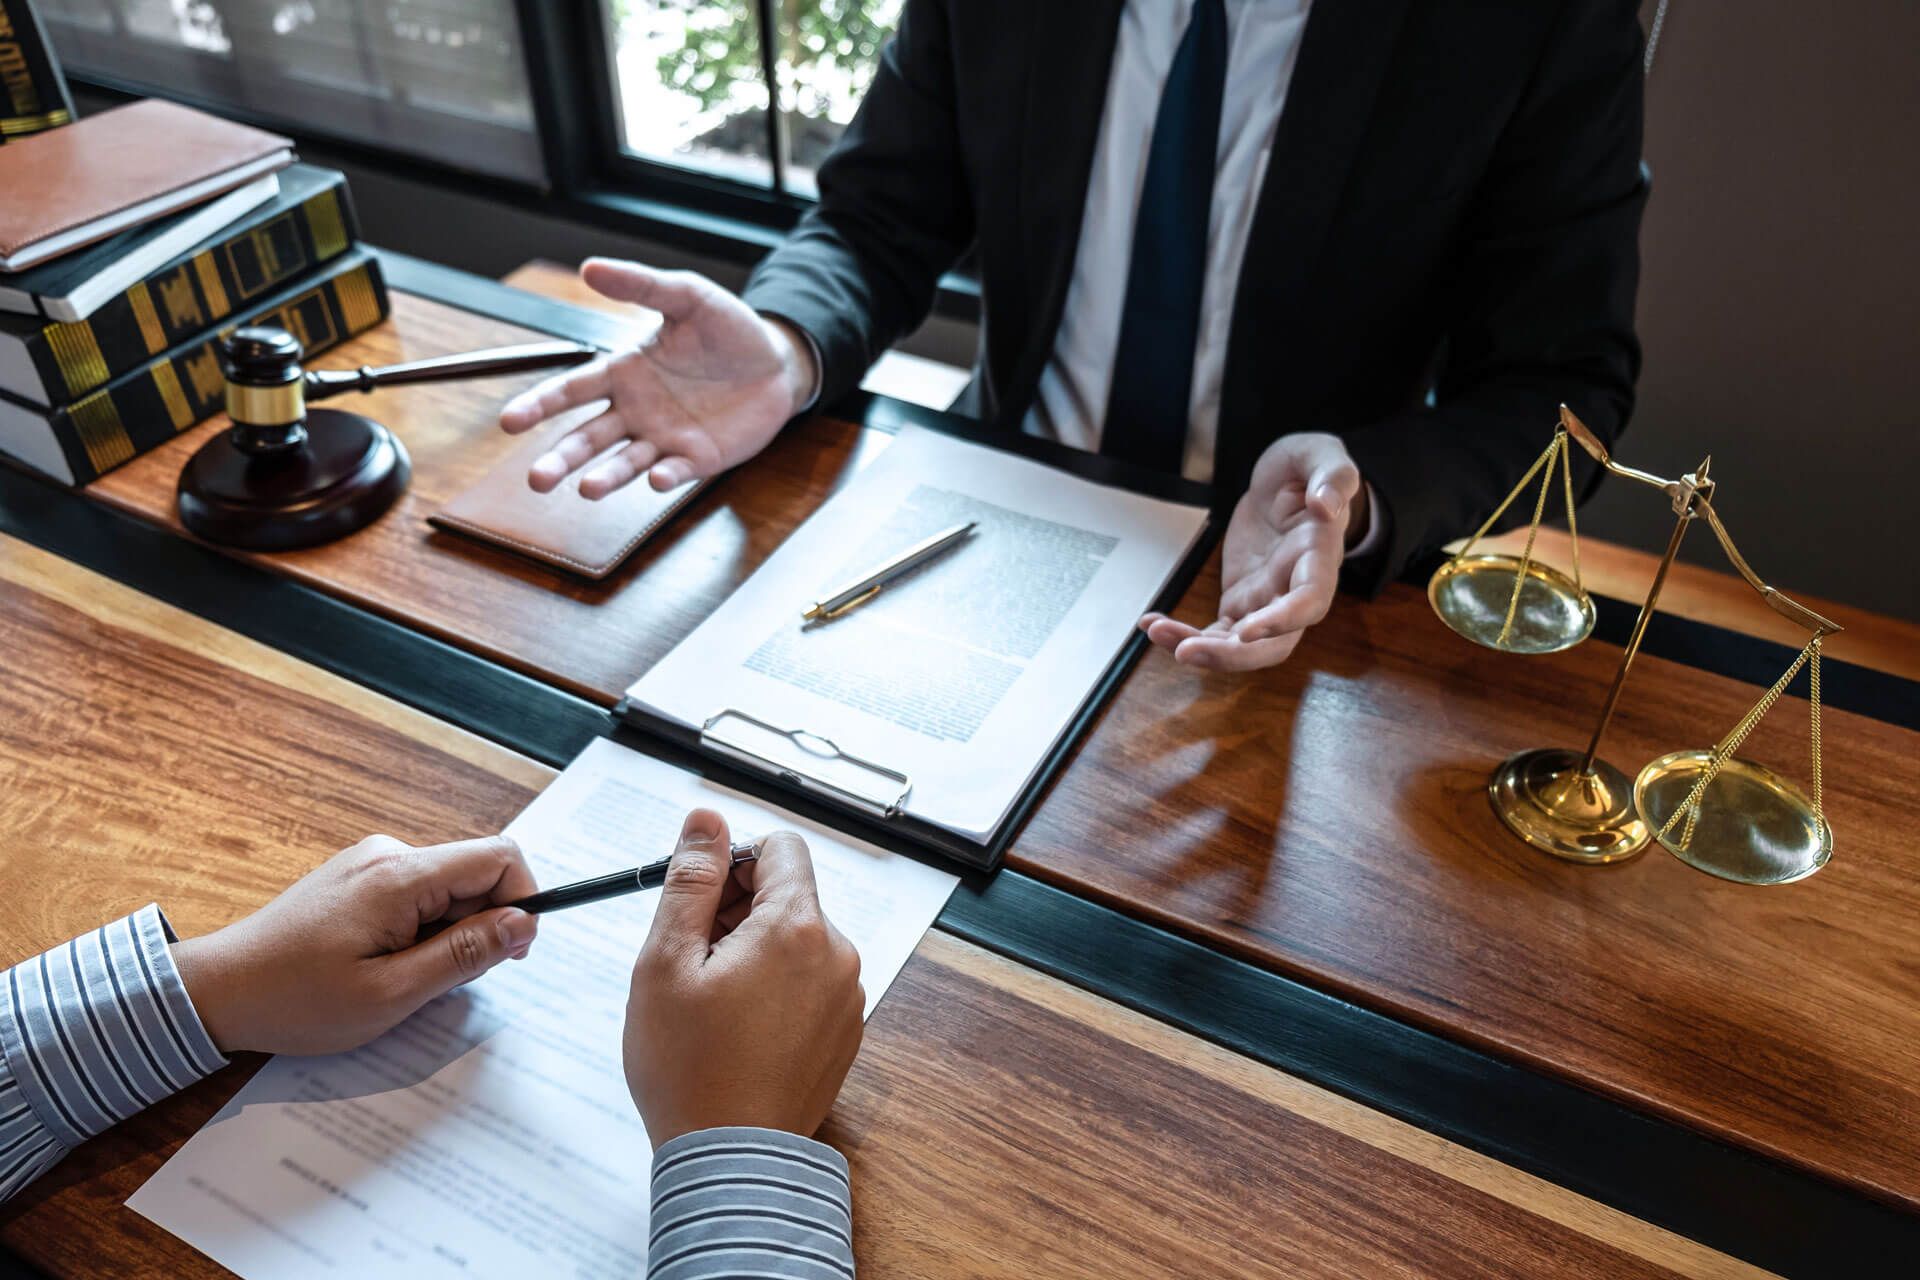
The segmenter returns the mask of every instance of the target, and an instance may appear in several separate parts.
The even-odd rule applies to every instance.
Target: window
[[[371,144],[492,176],[538,181],[545,179],[512,0],[37,0],[51,38],[69,72],[140,90],[200,101],[300,132]]]
[[[402,159],[424,159],[489,180],[505,179],[592,207],[595,216],[683,217],[697,230],[756,253],[816,195],[815,171],[851,119],[870,84],[905,0],[292,0],[36,0],[68,74],[109,89],[173,97],[322,143],[339,140]]]
[[[815,196],[814,172],[858,107],[898,18],[902,0],[603,0],[619,142],[626,155],[692,169],[787,196]]]

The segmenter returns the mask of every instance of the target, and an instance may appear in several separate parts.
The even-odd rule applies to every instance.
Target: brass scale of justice
[[[1834,838],[1823,811],[1820,681],[1822,642],[1843,628],[1763,582],[1740,554],[1713,506],[1709,456],[1691,473],[1670,480],[1615,462],[1599,439],[1564,405],[1552,442],[1481,528],[1432,576],[1427,591],[1432,608],[1451,629],[1475,643],[1507,653],[1541,655],[1570,648],[1592,633],[1595,605],[1581,583],[1570,452],[1575,442],[1611,473],[1658,490],[1669,498],[1677,520],[1605,697],[1595,730],[1584,751],[1548,747],[1523,751],[1500,763],[1487,784],[1493,808],[1512,831],[1538,850],[1578,863],[1614,863],[1633,857],[1655,841],[1690,866],[1730,881],[1753,885],[1783,884],[1806,878],[1828,863]],[[1633,780],[1598,754],[1667,576],[1689,526],[1703,516],[1734,567],[1770,607],[1811,634],[1798,656],[1737,724],[1712,748],[1676,751],[1649,762]],[[1779,772],[1734,754],[1804,666],[1810,668],[1811,796]],[[1571,576],[1537,561],[1532,554],[1557,464],[1562,476],[1570,537]],[[1473,548],[1539,474],[1540,487],[1522,556],[1473,554]]]

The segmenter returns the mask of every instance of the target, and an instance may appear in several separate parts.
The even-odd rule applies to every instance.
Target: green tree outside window
[[[778,88],[795,164],[811,169],[824,156],[865,93],[898,16],[901,0],[775,0],[775,16],[783,35],[779,41]],[[658,72],[665,84],[695,99],[703,111],[735,110],[701,142],[761,149],[750,137],[765,103],[755,5],[749,0],[653,0],[685,9],[687,20],[683,42],[658,58]],[[614,0],[615,21],[623,21],[639,0]]]

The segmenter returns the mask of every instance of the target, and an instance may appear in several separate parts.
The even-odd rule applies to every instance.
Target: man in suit
[[[351,1051],[393,1028],[429,1001],[533,949],[538,921],[512,904],[536,891],[533,877],[514,841],[499,836],[416,849],[378,835],[339,853],[254,914],[212,934],[180,941],[154,904],[0,973],[0,1204],[21,1191],[93,1135],[222,1067],[233,1052],[324,1054]],[[841,1154],[809,1137],[826,1118],[863,1038],[859,954],[822,914],[807,845],[790,831],[763,836],[756,861],[733,866],[728,826],[717,812],[696,809],[683,824],[651,928],[634,966],[622,1050],[628,1086],[653,1146],[647,1280],[748,1275],[805,1279],[853,1276],[849,1167]]]
[[[1140,624],[1183,663],[1244,670],[1281,662],[1329,608],[1339,579],[1367,593],[1484,518],[1545,444],[1564,400],[1609,444],[1627,421],[1640,357],[1631,324],[1642,204],[1640,32],[1631,0],[1495,5],[1430,0],[909,0],[862,108],[819,173],[820,200],[736,297],[701,277],[596,259],[584,275],[602,293],[660,310],[663,326],[640,348],[548,381],[502,410],[510,432],[601,398],[611,405],[536,461],[529,482],[543,490],[624,440],[582,478],[582,493],[597,497],[646,473],[660,490],[745,462],[797,413],[853,389],[870,362],[926,317],[941,275],[972,249],[982,288],[982,335],[976,377],[957,407],[987,420],[1211,482],[1224,503],[1239,494],[1227,537],[1219,618],[1203,630],[1154,614]]]

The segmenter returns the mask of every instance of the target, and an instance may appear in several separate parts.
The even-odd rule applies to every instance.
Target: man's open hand
[[[762,317],[732,293],[695,272],[656,270],[631,262],[592,258],[581,267],[584,281],[604,296],[659,311],[660,327],[635,349],[602,358],[544,382],[510,401],[499,416],[502,428],[517,435],[565,411],[606,399],[607,409],[567,434],[533,463],[528,482],[537,492],[549,492],[568,476],[623,441],[625,446],[594,464],[581,478],[580,494],[595,500],[647,474],[654,489],[665,492],[693,479],[714,476],[758,454],[811,397],[818,375],[807,339],[782,321]]]
[[[1366,493],[1357,468],[1339,438],[1324,434],[1300,434],[1283,437],[1267,449],[1255,466],[1250,487],[1236,507],[1227,530],[1222,562],[1222,596],[1217,620],[1203,630],[1156,612],[1145,615],[1139,624],[1153,643],[1191,666],[1240,672],[1277,665],[1291,655],[1307,628],[1323,619],[1332,604],[1345,551],[1367,527]]]

